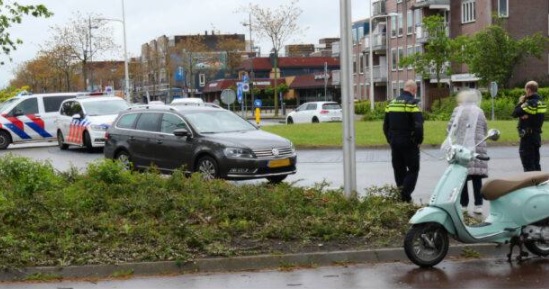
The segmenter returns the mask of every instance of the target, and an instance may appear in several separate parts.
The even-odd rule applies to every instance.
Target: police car
[[[73,92],[67,93],[28,94],[22,94],[12,98],[0,104],[0,149],[5,149],[11,144],[34,142],[50,141],[55,139],[56,127],[55,123],[61,102],[67,99],[74,98],[83,93]]]
[[[60,150],[66,150],[70,144],[82,147],[86,147],[89,151],[93,151],[94,148],[103,147],[105,143],[105,132],[120,111],[127,109],[129,105],[124,99],[114,96],[88,96],[65,100],[61,105],[56,123],[57,129],[57,138]]]

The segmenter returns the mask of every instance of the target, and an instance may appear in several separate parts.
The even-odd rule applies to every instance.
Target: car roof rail
[[[137,105],[131,106],[126,110],[134,110],[141,109],[139,110],[149,109],[168,110],[176,111],[176,109],[174,107],[166,105],[154,105],[145,104],[141,105]]]

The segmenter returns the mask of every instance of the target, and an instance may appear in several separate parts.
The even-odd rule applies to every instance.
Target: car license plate
[[[290,166],[290,159],[286,158],[287,159],[281,159],[273,160],[269,161],[268,166],[270,168],[276,168],[281,167]]]

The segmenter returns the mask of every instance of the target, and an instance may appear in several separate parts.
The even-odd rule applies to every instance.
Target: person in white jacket
[[[458,115],[464,115],[470,119],[469,123],[475,127],[474,134],[463,136],[466,140],[461,140],[462,143],[466,143],[475,146],[475,152],[479,154],[487,154],[487,146],[485,141],[479,144],[483,140],[487,133],[488,129],[485,115],[480,106],[482,96],[478,90],[466,90],[458,93],[457,98],[458,105],[453,112],[447,128],[449,133],[454,124]],[[488,165],[486,161],[475,159],[468,165],[468,178],[472,183],[474,199],[474,208],[473,212],[476,214],[482,214],[483,199],[481,194],[482,178],[488,177]],[[460,201],[463,211],[466,211],[469,203],[468,183],[465,183],[461,195]]]

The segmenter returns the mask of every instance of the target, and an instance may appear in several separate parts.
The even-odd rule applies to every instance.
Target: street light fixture
[[[383,15],[379,15],[372,17],[370,17],[369,24],[369,76],[370,80],[369,95],[371,112],[375,109],[374,96],[374,92],[373,69],[373,44],[372,31],[373,21],[377,18],[384,18],[397,16],[397,14],[395,13],[388,13],[390,14]],[[370,2],[370,8],[371,13],[373,12],[372,7],[372,2]]]
[[[128,102],[131,102],[131,98],[129,86],[130,86],[129,78],[128,65],[127,49],[126,32],[125,11],[125,9],[124,0],[121,0],[122,8],[122,19],[110,18],[99,18],[96,20],[110,21],[114,21],[121,22],[123,26],[123,36],[124,58],[124,62],[125,82],[125,97]]]

